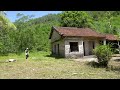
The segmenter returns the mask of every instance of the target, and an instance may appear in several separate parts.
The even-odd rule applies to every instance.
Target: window
[[[102,45],[103,45],[103,41],[99,41],[99,44]]]
[[[78,51],[79,51],[78,48],[78,42],[70,42],[70,50],[71,52]]]

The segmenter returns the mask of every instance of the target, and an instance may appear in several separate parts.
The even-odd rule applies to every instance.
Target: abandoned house
[[[111,41],[116,42],[117,42],[118,45],[119,43],[117,36],[110,34],[101,34],[97,32],[96,31],[89,28],[85,28],[69,27],[53,27],[51,28],[51,32],[49,38],[50,40],[51,38],[51,48],[52,54],[68,58],[79,58],[85,56],[91,55],[94,53],[92,52],[94,48],[102,42],[105,46],[108,41],[113,42]]]

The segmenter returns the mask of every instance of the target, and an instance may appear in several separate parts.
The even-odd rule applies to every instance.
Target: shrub
[[[120,50],[119,52],[119,49],[114,49],[114,53],[113,51],[114,54],[119,54]]]
[[[110,60],[113,53],[112,50],[109,45],[99,45],[101,46],[97,46],[93,51],[96,56],[97,56],[98,62],[100,66],[107,67],[108,65],[109,60]]]

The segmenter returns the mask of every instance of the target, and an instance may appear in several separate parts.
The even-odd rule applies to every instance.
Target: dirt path
[[[93,61],[97,61],[97,57],[96,59],[95,55],[91,55],[89,56],[85,56],[82,58],[77,59],[73,59],[73,60],[82,62],[86,61],[90,61],[88,62]],[[118,55],[114,55],[111,59],[112,60],[118,60],[119,59],[120,61],[120,55],[116,54]]]

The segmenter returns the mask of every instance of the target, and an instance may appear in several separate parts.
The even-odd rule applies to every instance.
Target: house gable
[[[60,39],[61,37],[61,36],[54,28],[51,32],[50,38],[52,43],[53,42],[54,42]]]

